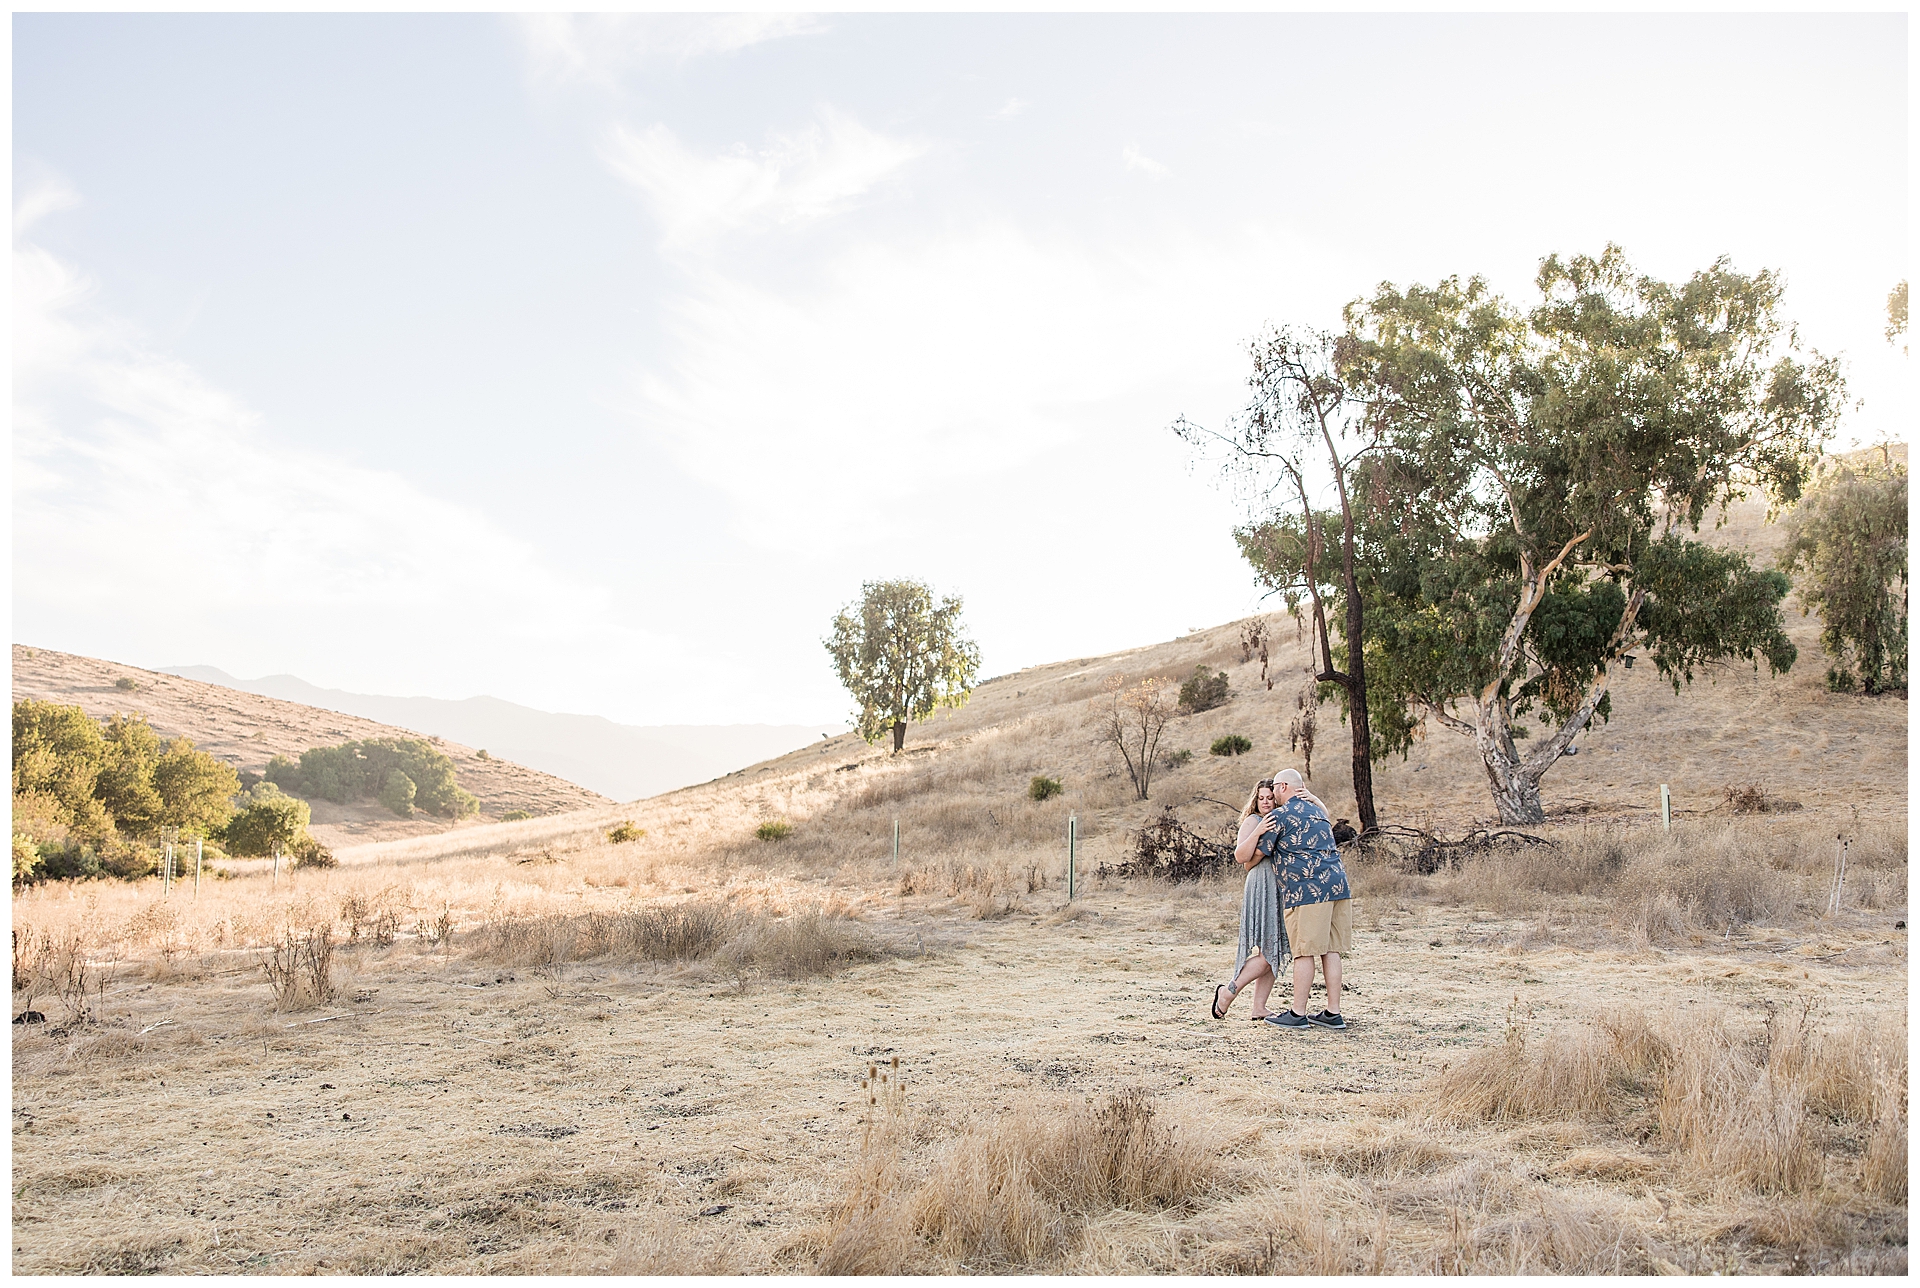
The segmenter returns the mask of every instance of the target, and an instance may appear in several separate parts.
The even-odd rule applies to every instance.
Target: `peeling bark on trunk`
[[[1497,682],[1484,689],[1479,700],[1474,736],[1503,825],[1536,824],[1546,821],[1539,784],[1546,771],[1559,760],[1574,737],[1586,727],[1610,683],[1610,663],[1625,650],[1644,600],[1644,592],[1636,590],[1629,596],[1621,618],[1595,676],[1577,708],[1563,724],[1528,756],[1522,759],[1511,735],[1511,712]],[[1526,617],[1518,617],[1515,638],[1524,629]]]

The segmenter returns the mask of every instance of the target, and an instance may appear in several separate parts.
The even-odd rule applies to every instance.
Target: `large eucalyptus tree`
[[[1793,501],[1840,411],[1844,388],[1835,362],[1804,350],[1779,311],[1782,283],[1774,273],[1740,274],[1724,259],[1676,284],[1633,273],[1616,245],[1597,257],[1547,258],[1538,273],[1539,304],[1523,314],[1476,279],[1400,289],[1388,284],[1348,307],[1337,367],[1383,447],[1360,463],[1360,593],[1366,598],[1365,658],[1377,743],[1404,750],[1422,717],[1471,736],[1503,822],[1542,821],[1541,778],[1593,717],[1607,718],[1612,670],[1643,652],[1678,691],[1701,668],[1740,659],[1784,671],[1796,656],[1780,625],[1786,577],[1694,539],[1708,513],[1756,489],[1776,504]],[[1531,714],[1543,728],[1535,739],[1516,723]]]

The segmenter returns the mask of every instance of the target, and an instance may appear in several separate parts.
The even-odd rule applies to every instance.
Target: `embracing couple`
[[[1256,784],[1241,817],[1235,860],[1247,871],[1234,981],[1215,987],[1212,1017],[1223,1020],[1240,990],[1252,985],[1253,1018],[1284,1028],[1347,1028],[1340,1012],[1341,954],[1352,951],[1351,894],[1325,806],[1306,788],[1298,771],[1287,769]],[[1292,1007],[1269,1014],[1266,1005],[1278,964],[1292,963]],[[1320,966],[1326,994],[1326,1009],[1310,1016],[1306,1011],[1316,963]]]

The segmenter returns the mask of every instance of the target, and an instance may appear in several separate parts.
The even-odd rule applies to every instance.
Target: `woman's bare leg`
[[[1266,967],[1265,958],[1259,958],[1264,969],[1253,983],[1253,1018],[1264,1018],[1268,1013],[1268,998],[1274,983],[1274,976],[1271,968]]]
[[[1255,990],[1255,1010],[1263,1009],[1267,989],[1271,987],[1272,973],[1261,953],[1256,951],[1250,955],[1232,984],[1233,988],[1222,1011],[1230,1011],[1234,1000],[1240,991],[1257,980],[1266,980],[1266,987]]]

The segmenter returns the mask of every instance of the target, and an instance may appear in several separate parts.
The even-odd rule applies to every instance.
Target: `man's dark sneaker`
[[[1323,1010],[1306,1018],[1306,1022],[1322,1027],[1339,1030],[1347,1028],[1347,1024],[1340,1014]]]
[[[1280,1027],[1295,1029],[1301,1029],[1309,1026],[1310,1022],[1308,1017],[1300,1015],[1289,1008],[1267,1016],[1265,1022]]]

